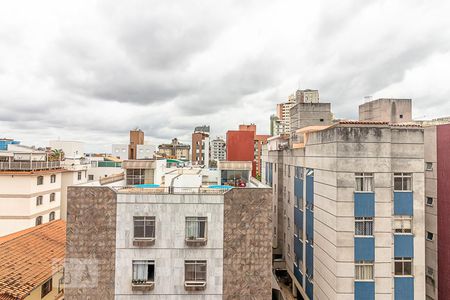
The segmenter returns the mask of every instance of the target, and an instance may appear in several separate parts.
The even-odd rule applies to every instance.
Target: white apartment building
[[[217,137],[217,138],[211,141],[211,159],[217,161],[222,161],[226,160],[226,144],[225,140],[219,137]]]
[[[305,299],[394,299],[398,300],[425,299],[424,147],[424,132],[420,126],[398,126],[381,122],[342,121],[331,126],[299,129],[299,141],[286,148],[279,138],[271,139],[263,154],[263,164],[262,181],[273,187],[274,238],[273,243],[275,257],[281,258],[289,275],[292,279],[294,296],[300,294]]]
[[[222,170],[211,170],[200,168],[172,169],[156,178],[158,161],[152,160],[143,161],[132,160],[124,162],[126,169],[126,181],[120,186],[118,181],[108,186],[93,186],[89,184],[69,188],[69,205],[67,257],[78,257],[72,262],[67,260],[65,269],[73,284],[64,286],[66,299],[79,296],[95,299],[209,299],[270,299],[272,291],[271,284],[271,189],[250,177],[251,162],[222,162]],[[99,266],[95,289],[85,288],[76,281],[80,264],[84,270]],[[248,179],[247,188],[235,188],[217,185],[237,176]],[[96,238],[92,238],[90,231],[96,231]],[[111,263],[111,256],[116,259]]]
[[[296,103],[296,99],[294,94],[293,94],[288,97],[288,101],[284,103],[277,104],[277,115],[280,125],[279,127],[278,125],[278,134],[290,134],[291,130],[291,123],[290,110]],[[282,130],[282,132],[279,131]]]

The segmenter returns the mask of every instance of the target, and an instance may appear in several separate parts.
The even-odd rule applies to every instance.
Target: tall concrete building
[[[296,130],[309,126],[324,126],[331,125],[333,120],[333,115],[331,111],[331,103],[307,102],[299,102],[290,109],[290,116],[291,126],[290,124],[291,135],[295,136]]]
[[[219,137],[217,137],[211,141],[211,160],[213,160],[217,162],[226,160],[226,143],[224,139]]]
[[[397,123],[412,122],[412,103],[411,99],[402,99],[384,98],[379,99],[367,102],[359,106],[359,119],[362,121],[379,121],[386,122]]]
[[[306,89],[304,90],[297,90],[295,94],[295,102],[298,103],[319,103],[319,92],[318,90]]]
[[[343,121],[330,126],[299,129],[299,142],[286,149],[280,146],[288,144],[276,138],[269,139],[268,149],[263,156],[263,181],[273,187],[274,232],[274,253],[281,257],[292,280],[294,294],[300,293],[304,299],[425,299],[425,217],[423,201],[424,197],[424,133],[420,126],[397,126],[384,122],[373,122]]]
[[[192,136],[192,153],[191,157],[192,161],[192,164],[197,165],[202,165],[209,166],[210,154],[210,142],[209,135],[210,127],[205,125],[196,127]]]
[[[290,133],[290,128],[291,124],[290,117],[290,109],[295,105],[296,101],[295,95],[290,95],[287,102],[282,103],[278,104],[277,105],[276,117],[278,118],[279,123],[278,130],[279,130],[278,134],[281,134]]]
[[[142,187],[118,186],[115,182],[115,187],[85,186],[72,187],[69,191],[69,216],[68,221],[65,275],[73,281],[65,286],[66,299],[158,299],[271,299],[272,292],[271,253],[271,189],[250,177],[251,163],[220,162],[220,170],[194,169],[176,169],[165,174],[164,184]],[[249,179],[247,188],[240,188],[210,186],[208,182],[227,182],[238,173]],[[79,269],[95,275],[95,285],[79,284],[81,278]],[[170,181],[167,176],[173,172],[177,173]]]

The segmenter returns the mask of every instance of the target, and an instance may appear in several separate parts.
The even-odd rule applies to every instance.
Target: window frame
[[[36,206],[40,206],[43,205],[43,197],[44,196],[40,195],[36,197]]]
[[[43,185],[44,183],[44,176],[40,175],[38,176],[37,177],[37,185]]]
[[[431,231],[426,231],[426,240],[432,242],[434,242],[434,233],[430,232]],[[431,238],[428,237],[431,235]]]
[[[354,233],[355,237],[373,237],[374,221],[374,217],[355,217],[355,229]],[[356,224],[361,224],[362,228],[358,228]],[[358,234],[361,232],[357,229],[363,230],[363,234]]]
[[[412,192],[413,190],[413,173],[409,172],[398,172],[393,174],[393,188],[394,192]],[[396,186],[396,179],[401,179],[401,189],[397,189]],[[405,188],[405,183],[407,188],[408,182],[407,184],[407,181],[409,178],[409,187],[410,189]]]
[[[51,278],[49,279],[41,285],[41,299],[48,295],[53,289],[53,278]]]
[[[56,215],[55,211],[53,211],[49,213],[49,222],[55,220],[56,216]]]
[[[156,237],[156,217],[154,216],[133,216],[133,238],[136,240],[154,240]],[[143,236],[136,236],[136,227],[142,227],[143,229]],[[153,236],[147,236],[146,233],[147,227],[151,227],[153,225]],[[136,222],[143,222],[143,225],[136,226]],[[152,223],[154,224],[148,224],[147,224],[147,222]],[[141,219],[143,220],[138,220]]]
[[[155,283],[156,265],[155,260],[151,260],[139,259],[137,260],[133,260],[132,263],[132,282],[133,284],[137,284],[142,283],[142,284],[149,283]],[[143,279],[135,278],[135,266],[139,266],[137,265],[152,266],[153,266],[153,278],[149,278],[149,270],[147,266],[147,275],[145,280]]]
[[[77,179],[79,182],[82,178],[82,171],[78,171],[77,174]]]
[[[394,215],[393,226],[393,230],[394,234],[412,234],[413,232],[413,218],[412,216],[402,215],[396,215],[395,217]],[[410,223],[410,229],[408,229],[404,226],[405,221]],[[401,222],[401,227],[399,228],[395,227],[397,222]],[[407,229],[408,230],[410,231],[408,233]]]
[[[397,277],[412,277],[414,272],[413,271],[413,258],[409,257],[395,257],[394,260],[394,276]],[[410,274],[405,274],[405,265],[409,263],[410,265]],[[401,264],[401,270],[402,268],[401,274],[397,274],[397,264]]]
[[[185,239],[188,240],[199,240],[204,241],[202,240],[207,240],[208,234],[207,235],[208,229],[208,217],[202,216],[186,216],[185,219]],[[192,223],[190,222],[197,223],[197,227],[196,231],[198,231],[198,236],[194,235],[190,236],[188,233],[189,227],[188,223]],[[203,234],[203,236],[200,236],[201,230],[201,224],[204,223]]]
[[[49,202],[54,202],[56,199],[56,193],[52,192],[51,194],[50,192],[49,198]]]
[[[355,281],[374,281],[374,262],[372,261],[366,261],[362,260],[360,261],[355,261],[354,266],[355,264]],[[366,273],[362,272],[364,271],[358,272],[358,269],[360,269],[364,267],[370,267],[368,273],[371,275],[367,276],[370,278],[361,278],[365,276],[359,276]]]
[[[428,171],[433,171],[433,162],[425,162],[425,170]]]
[[[50,183],[55,183],[56,181],[56,175],[54,174],[53,173],[50,177]]]
[[[207,260],[185,260],[184,263],[184,280],[185,284],[188,283],[202,283],[206,284],[208,276]],[[187,266],[193,265],[193,268],[194,278],[188,278],[188,270]],[[204,266],[204,271],[200,269]],[[199,268],[200,270],[197,269]],[[197,275],[200,274],[199,276]]]
[[[43,224],[43,218],[42,216],[38,216],[37,218],[36,216],[35,222],[35,226],[38,226]],[[39,223],[38,221],[39,219]]]
[[[433,207],[434,205],[434,199],[435,198],[426,196],[425,198],[426,198],[425,204],[430,207]],[[429,201],[431,198],[431,203],[429,203],[428,199]]]
[[[374,173],[370,172],[357,172],[354,174],[355,178],[355,192],[360,193],[373,193],[374,191]],[[358,180],[361,180],[361,189],[359,189],[358,182]],[[370,186],[370,189],[366,190],[367,186]]]

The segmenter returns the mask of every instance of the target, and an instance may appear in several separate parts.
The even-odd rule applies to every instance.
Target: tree
[[[64,151],[61,149],[53,149],[49,155],[48,157],[49,161],[57,161],[64,160],[65,156]]]

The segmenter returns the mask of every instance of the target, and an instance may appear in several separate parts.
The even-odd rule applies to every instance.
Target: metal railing
[[[44,162],[35,162],[25,161],[22,161],[18,162],[0,162],[0,171],[27,171],[44,170],[57,169],[61,168],[61,166],[60,161]]]
[[[147,188],[143,187],[127,186],[114,186],[116,187],[111,187],[119,193],[142,194],[155,194],[159,195],[176,194],[217,194],[221,195],[225,193],[231,189],[227,188],[219,188],[197,187],[155,187]]]

